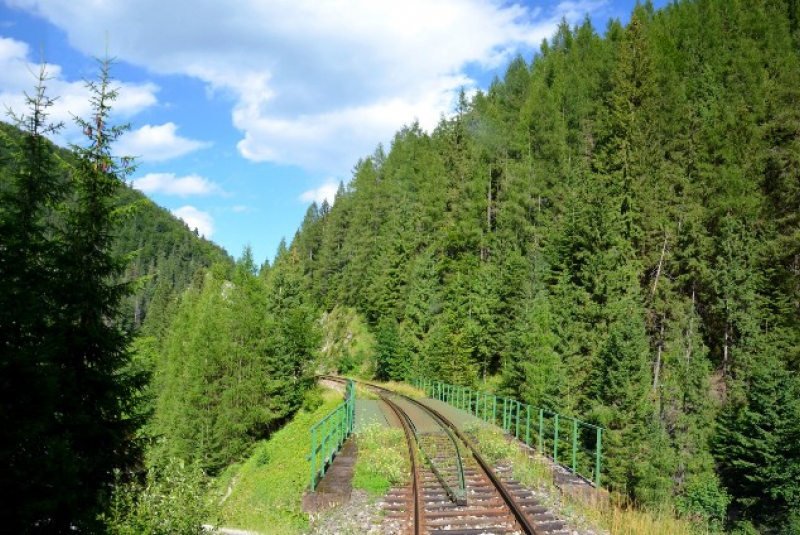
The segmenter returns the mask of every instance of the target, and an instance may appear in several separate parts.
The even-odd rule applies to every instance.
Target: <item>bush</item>
[[[303,399],[302,409],[308,412],[313,412],[319,407],[323,404],[323,398],[321,390],[315,386],[305,392]]]
[[[107,515],[101,517],[109,532],[115,535],[199,535],[204,533],[203,523],[213,522],[214,509],[208,493],[209,481],[205,474],[197,465],[187,466],[181,461],[173,458],[162,468],[151,468],[148,472],[144,484],[118,482],[113,494],[111,508]]]
[[[720,485],[716,476],[712,472],[693,477],[688,480],[683,494],[676,499],[678,511],[683,515],[690,518],[697,518],[719,528],[724,521],[730,497]]]

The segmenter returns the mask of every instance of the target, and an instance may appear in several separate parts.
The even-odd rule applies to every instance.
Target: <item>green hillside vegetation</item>
[[[322,313],[323,343],[319,358],[318,368],[325,372],[346,375],[353,374],[365,377],[373,377],[374,371],[375,337],[360,314],[354,309],[347,307],[334,307],[331,311]]]
[[[273,268],[259,274],[248,249],[230,274],[217,267],[202,276],[180,297],[175,315],[164,338],[156,346],[154,381],[153,385],[156,407],[150,431],[163,439],[162,445],[156,445],[157,458],[177,457],[189,461],[198,461],[209,474],[217,474],[229,464],[240,460],[250,451],[255,441],[268,437],[284,423],[303,403],[305,392],[314,385],[314,363],[321,341],[316,310],[305,303],[293,253],[281,251]]]
[[[332,206],[311,207],[290,249],[301,259],[304,289],[327,312],[350,306],[361,314],[376,335],[375,376],[385,380],[421,376],[472,386],[499,379],[499,390],[530,403],[578,416],[606,427],[604,483],[647,508],[673,507],[683,514],[748,532],[783,533],[800,531],[800,411],[798,378],[800,338],[800,105],[800,12],[794,0],[755,1],[700,0],[676,2],[656,11],[649,2],[637,7],[626,27],[612,20],[601,35],[588,20],[574,27],[563,23],[530,62],[518,56],[487,91],[461,98],[455,110],[428,134],[414,123],[397,133],[388,149],[381,147],[356,165],[351,183],[341,186]]]
[[[218,492],[223,498],[221,508],[222,525],[278,535],[297,534],[308,528],[308,517],[301,512],[302,495],[309,483],[310,465],[306,458],[309,452],[309,435],[311,427],[342,402],[342,393],[325,389],[321,405],[301,410],[267,441],[257,443],[251,455],[242,462],[230,466],[217,480]]]
[[[131,294],[122,298],[120,320],[127,331],[141,328],[153,302],[156,316],[151,324],[151,330],[160,331],[168,319],[164,317],[170,304],[191,282],[197,272],[216,263],[232,265],[232,260],[222,248],[198,235],[167,210],[157,205],[140,192],[126,185],[115,193],[115,207],[121,215],[113,230],[114,239],[111,248],[113,255],[126,258],[126,265],[118,280],[134,283]],[[0,191],[10,187],[14,145],[24,135],[17,126],[0,121]],[[52,153],[56,167],[60,169],[74,161],[74,154],[69,150],[45,142],[46,150]],[[57,175],[67,181],[66,171],[56,170]]]
[[[486,388],[604,426],[603,481],[620,499],[650,511],[673,511],[689,522],[737,533],[800,533],[800,20],[798,0],[684,0],[656,11],[649,2],[637,6],[627,26],[612,20],[601,33],[587,20],[573,28],[564,22],[533,58],[515,58],[487,91],[466,97],[428,134],[414,122],[356,164],[351,182],[341,185],[333,204],[312,205],[290,246],[282,243],[273,263],[258,267],[248,249],[237,262],[124,184],[133,162],[113,154],[113,141],[127,129],[108,120],[114,96],[105,63],[93,93],[93,117],[79,122],[86,142],[65,152],[48,143],[46,77],[29,100],[30,115],[0,129],[0,400],[2,487],[15,490],[0,506],[6,529],[20,533],[69,531],[133,533],[170,519],[175,533],[200,533],[209,476],[232,491],[223,504],[223,520],[269,532],[303,528],[298,499],[304,485],[306,429],[334,403],[314,390],[314,372],[336,370],[389,382],[421,377]],[[284,466],[292,484],[273,485]]]
[[[116,157],[112,151],[113,142],[127,127],[110,124],[110,114],[117,94],[110,82],[109,61],[102,61],[97,82],[88,82],[91,116],[75,120],[85,135],[81,145],[73,146],[70,161],[61,160],[45,137],[62,127],[48,123],[47,112],[53,102],[45,91],[47,76],[43,66],[36,89],[27,96],[28,110],[24,116],[14,117],[22,133],[4,137],[3,167],[0,171],[0,378],[0,422],[4,430],[0,450],[0,463],[4,466],[0,487],[11,490],[0,504],[4,531],[19,533],[65,533],[75,530],[94,533],[102,528],[96,516],[105,509],[116,471],[131,471],[140,461],[144,445],[136,433],[147,416],[136,401],[147,380],[146,372],[132,365],[131,336],[115,322],[122,298],[130,293],[130,285],[120,281],[125,266],[121,257],[113,253],[114,230],[119,219],[116,195],[124,187],[120,179],[132,170],[130,159]]]

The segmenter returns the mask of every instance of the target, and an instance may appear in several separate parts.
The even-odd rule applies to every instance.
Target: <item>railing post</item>
[[[558,452],[559,430],[559,415],[557,412],[555,415],[555,421],[554,428],[555,426],[554,435],[554,454],[553,456],[555,464],[558,464]]]
[[[526,405],[526,439],[525,441],[526,445],[530,446],[530,412],[531,406],[527,404]]]
[[[576,473],[576,467],[577,445],[577,438],[578,424],[577,420],[573,418],[573,437],[572,460],[572,469],[573,473]]]
[[[496,420],[497,400],[497,396],[493,394],[493,409],[492,424],[496,426]]]
[[[595,485],[598,489],[600,486],[600,479],[601,457],[602,435],[602,429],[598,427],[596,429],[596,455],[595,478]]]
[[[504,432],[508,432],[507,425],[507,398],[503,397],[503,428]]]
[[[516,400],[516,415],[515,434],[515,438],[519,440],[519,422],[520,402]]]
[[[539,410],[539,437],[538,439],[539,453],[544,456],[543,441],[543,410],[541,407]]]
[[[316,428],[312,428],[311,433],[311,482],[310,487],[312,492],[316,491],[315,490],[316,476],[316,472],[315,468],[316,464]]]

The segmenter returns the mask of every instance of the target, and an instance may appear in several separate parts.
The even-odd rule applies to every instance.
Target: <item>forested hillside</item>
[[[97,83],[89,83],[93,116],[77,121],[87,139],[65,152],[45,139],[58,128],[47,123],[46,68],[17,128],[0,123],[0,404],[2,483],[14,496],[0,503],[5,528],[20,532],[200,533],[210,514],[206,499],[207,477],[222,474],[254,451],[301,407],[320,407],[313,373],[327,368],[396,380],[422,377],[493,390],[603,426],[603,484],[640,505],[685,516],[716,533],[800,533],[800,4],[797,0],[698,0],[675,2],[657,12],[649,2],[636,8],[629,23],[562,25],[533,58],[517,57],[487,91],[461,95],[457,106],[429,133],[413,123],[356,165],[351,182],[341,185],[333,204],[312,205],[289,247],[282,242],[274,262],[259,267],[248,249],[237,262],[125,184],[133,162],[112,152],[112,143],[125,129],[108,118],[115,95],[105,60]]]
[[[232,264],[232,260],[222,248],[193,232],[181,221],[136,190],[129,187],[120,190],[117,194],[116,206],[123,215],[114,230],[113,254],[124,256],[129,260],[120,279],[134,283],[133,293],[125,297],[122,305],[121,320],[128,331],[141,327],[153,300],[162,308],[187,287],[199,269],[209,267],[217,262]],[[14,164],[13,143],[23,135],[17,127],[0,121],[0,192],[9,186],[11,169]],[[63,164],[74,161],[74,156],[71,151],[48,144],[48,150],[52,150]]]
[[[102,532],[108,522],[105,516],[114,486],[133,478],[140,471],[148,443],[141,430],[150,417],[148,385],[153,367],[141,341],[131,345],[138,327],[152,307],[152,323],[169,321],[175,300],[199,270],[214,263],[230,270],[233,262],[221,248],[197,237],[184,224],[126,185],[123,179],[133,171],[132,160],[112,152],[113,141],[128,128],[112,124],[110,115],[117,93],[110,81],[110,61],[100,61],[98,81],[89,83],[91,118],[75,118],[85,138],[68,150],[56,148],[47,138],[63,126],[48,122],[48,112],[54,101],[46,91],[47,72],[42,65],[35,90],[26,96],[28,107],[20,116],[9,113],[16,126],[0,123],[0,377],[0,423],[4,430],[0,444],[1,486],[10,491],[0,503],[3,531],[22,533]]]
[[[396,134],[388,151],[381,147],[357,164],[352,181],[340,188],[333,205],[312,206],[289,249],[301,262],[304,288],[326,310],[349,305],[365,316],[377,335],[378,376],[393,379],[421,376],[474,386],[500,376],[500,389],[529,403],[580,416],[606,427],[606,482],[648,507],[671,502],[680,512],[730,524],[743,532],[794,533],[800,530],[800,226],[800,7],[796,0],[701,0],[676,2],[656,12],[649,3],[637,7],[626,27],[613,20],[601,33],[588,20],[574,28],[564,23],[531,61],[517,57],[487,91],[462,97],[455,112],[427,134],[414,123]]]

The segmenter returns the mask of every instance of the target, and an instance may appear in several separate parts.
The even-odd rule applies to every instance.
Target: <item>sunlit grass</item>
[[[475,425],[466,430],[481,454],[492,464],[504,462],[513,466],[514,477],[527,487],[539,490],[547,497],[543,499],[545,505],[566,519],[572,527],[598,529],[614,535],[687,535],[711,533],[707,527],[677,517],[670,507],[659,511],[643,510],[623,497],[612,495],[603,490],[591,491],[580,496],[572,496],[559,490],[553,482],[552,470],[547,460],[521,450],[517,443],[505,436],[501,430],[493,426]]]
[[[391,486],[408,484],[410,468],[406,443],[404,434],[402,430],[375,424],[368,426],[357,435],[358,445],[358,457],[354,468],[353,487],[364,489],[374,495],[384,494]]]
[[[216,480],[220,497],[226,496],[221,507],[221,526],[243,529],[271,535],[298,534],[308,527],[307,517],[301,510],[303,492],[310,482],[310,464],[306,457],[310,451],[310,428],[342,402],[341,392],[325,389],[322,394],[324,403],[311,412],[302,410],[284,427],[278,431],[268,440],[260,442],[249,459],[239,465],[232,466]]]
[[[407,383],[392,381],[385,382],[373,381],[368,381],[371,383],[403,395],[416,399],[426,397],[423,391],[412,386]]]
[[[357,382],[355,388],[356,399],[377,400],[381,397],[371,389]]]

